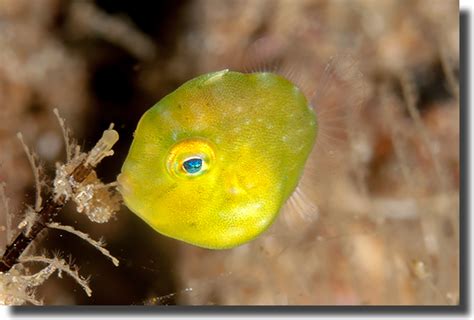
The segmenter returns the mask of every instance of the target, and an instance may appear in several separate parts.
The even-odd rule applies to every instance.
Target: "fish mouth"
[[[122,173],[117,176],[118,187],[117,188],[124,198],[132,192],[129,180],[125,174],[123,173]]]

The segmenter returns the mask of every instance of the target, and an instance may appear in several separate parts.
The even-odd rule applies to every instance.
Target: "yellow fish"
[[[134,134],[134,139],[118,179],[121,193],[128,208],[161,234],[201,247],[216,249],[232,248],[254,239],[269,227],[297,186],[307,159],[314,145],[317,133],[316,113],[300,89],[282,76],[270,72],[242,73],[224,70],[202,75],[187,82],[158,102],[143,115]]]

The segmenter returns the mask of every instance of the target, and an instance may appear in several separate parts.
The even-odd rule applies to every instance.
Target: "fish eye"
[[[193,138],[180,141],[173,146],[172,146],[166,159],[166,168],[171,175],[178,178],[191,179],[197,178],[212,169],[215,157],[213,145],[209,141],[199,138]]]
[[[192,174],[198,173],[201,171],[203,163],[203,161],[201,158],[197,157],[193,157],[193,158],[188,159],[183,162],[182,166],[185,172]]]

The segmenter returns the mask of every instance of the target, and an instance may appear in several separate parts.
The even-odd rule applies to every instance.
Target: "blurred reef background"
[[[39,0],[0,0],[0,181],[6,182],[11,205],[18,212],[34,199],[33,175],[16,135],[21,130],[26,141],[37,153],[49,175],[54,174],[54,163],[65,157],[61,131],[52,110],[57,107],[81,145],[91,148],[112,121],[121,137],[115,149],[117,154],[103,161],[98,171],[104,181],[113,181],[120,170],[139,118],[153,104],[187,80],[200,74],[235,64],[236,56],[254,43],[265,43],[257,58],[303,66],[305,83],[317,84],[331,55],[351,54],[364,76],[364,100],[351,124],[350,141],[333,156],[321,149],[310,193],[320,213],[311,221],[280,221],[262,237],[234,250],[214,251],[197,248],[159,235],[126,208],[119,213],[116,220],[103,225],[91,223],[71,207],[60,215],[60,220],[107,242],[108,248],[122,263],[117,268],[93,249],[71,235],[52,230],[43,235],[38,247],[72,254],[82,273],[91,276],[92,297],[88,298],[71,279],[53,277],[38,290],[46,304],[303,304],[314,305],[361,304],[459,304],[459,9],[457,0],[347,0],[329,1],[307,0],[204,0],[146,1],[107,0],[87,1]],[[327,92],[332,104],[351,105],[353,97],[358,97],[359,79],[348,74],[349,88]]]

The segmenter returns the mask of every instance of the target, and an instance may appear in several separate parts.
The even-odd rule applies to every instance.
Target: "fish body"
[[[225,70],[199,76],[187,82],[161,100],[146,112],[139,121],[132,144],[118,179],[121,193],[128,208],[161,234],[201,247],[216,249],[232,248],[252,240],[268,228],[277,216],[282,206],[295,189],[302,174],[305,163],[315,142],[317,131],[316,115],[303,93],[291,82],[277,74],[262,72],[248,74]]]

